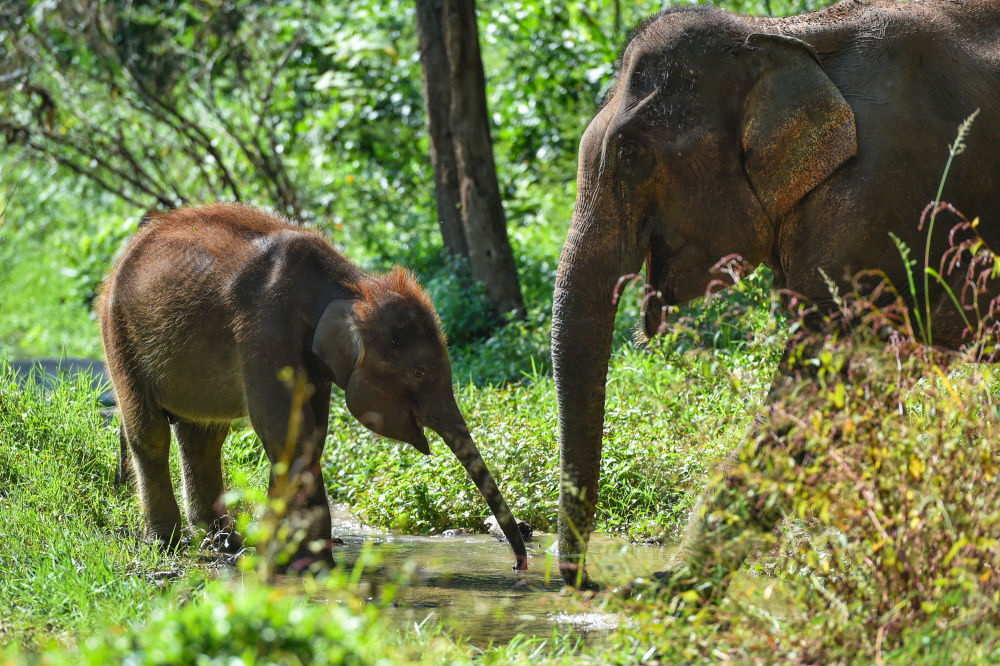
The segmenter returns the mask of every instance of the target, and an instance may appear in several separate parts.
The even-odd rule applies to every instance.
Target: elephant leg
[[[124,485],[128,484],[132,475],[127,439],[123,421],[119,428],[119,453],[118,464],[114,479],[114,487],[117,489]]]
[[[141,399],[120,400],[120,417],[134,471],[134,476],[144,517],[147,541],[157,543],[165,547],[174,547],[179,544],[181,533],[181,519],[169,471],[170,430],[165,414]]]
[[[254,428],[261,440],[271,465],[269,494],[273,499],[282,501],[287,508],[281,526],[283,546],[295,546],[288,566],[294,569],[306,569],[315,561],[333,565],[331,536],[332,522],[320,460],[326,437],[331,384],[317,386],[293,380],[291,388],[278,379],[273,368],[282,364],[262,365],[248,373],[246,390],[248,411]],[[287,363],[287,367],[301,367],[302,364]]]
[[[180,455],[184,494],[189,525],[193,528],[202,527],[206,528],[208,540],[217,551],[232,554],[238,554],[243,548],[242,538],[236,533],[234,524],[222,503],[223,484],[221,454],[223,444],[229,431],[229,423],[200,424],[184,421],[174,423],[174,431],[177,438]]]

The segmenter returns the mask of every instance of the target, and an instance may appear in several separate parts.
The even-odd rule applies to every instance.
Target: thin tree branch
[[[80,105],[83,101],[76,86],[70,84],[59,70],[52,67],[35,53],[28,55],[45,70],[53,79],[61,84],[60,98],[69,102],[66,106],[77,120],[84,124],[92,133],[99,137],[104,137],[113,151],[126,160],[135,172],[140,174],[152,184],[152,188],[159,192],[172,189],[178,201],[185,201],[186,197],[181,193],[176,181],[168,177],[155,161],[152,161],[160,177],[156,178],[143,166],[128,147],[120,126],[115,136],[91,120],[89,114],[84,113]],[[29,30],[37,45],[53,59],[57,59],[48,41],[36,30]],[[94,79],[113,92],[120,89],[109,70],[109,76],[94,75]],[[158,194],[151,192],[149,188],[142,188],[162,202],[168,201]],[[200,166],[200,161],[196,154],[191,157]],[[113,170],[116,174],[121,176],[122,172]],[[105,54],[105,60],[111,59]],[[101,37],[106,39],[102,32]],[[139,111],[144,110],[132,107]]]
[[[210,137],[196,124],[191,121],[173,105],[167,103],[151,91],[132,70],[128,63],[122,62],[122,70],[129,80],[150,104],[159,108],[172,117],[191,134],[198,138],[197,144],[213,157],[224,181],[236,200],[243,200],[239,189],[224,161],[213,144]]]
[[[267,120],[267,131],[271,153],[275,162],[276,170],[280,177],[288,200],[296,218],[300,217],[301,213],[297,191],[288,174],[283,160],[277,148],[276,130],[277,126],[277,116],[270,113],[273,92],[277,82],[278,75],[285,66],[292,55],[306,40],[300,32],[283,54],[270,73],[269,84],[262,99],[262,114]]]
[[[29,139],[25,139],[22,145],[44,155],[47,155],[59,163],[76,173],[87,178],[95,183],[103,189],[117,196],[127,202],[139,208],[150,208],[147,204],[143,203],[126,193],[123,189],[115,187],[105,180],[97,173],[87,169],[74,162],[66,157],[48,152],[45,148]]]
[[[70,149],[85,158],[89,159],[131,185],[137,190],[150,196],[166,207],[172,207],[173,203],[147,184],[134,176],[108,162],[100,153],[105,152],[99,149],[107,147],[96,144],[91,147],[79,144],[69,136],[60,136],[44,129],[39,134],[50,142]],[[51,155],[55,156],[54,151],[46,151]],[[21,128],[30,133],[28,128]]]
[[[199,95],[199,91],[192,86],[192,90],[201,104],[216,120],[220,127],[237,145],[251,164],[266,177],[268,190],[273,200],[281,206],[287,214],[297,218],[301,214],[296,189],[289,179],[283,162],[277,152],[276,141],[271,133],[271,150],[266,150],[260,138],[260,126],[243,121],[239,132],[234,121],[220,114],[219,105],[214,103],[215,97],[214,77],[210,76],[205,80],[206,91]],[[304,40],[299,36],[279,60],[269,78],[270,83],[257,114],[258,118],[266,118],[277,76],[295,50]],[[250,109],[255,105],[247,98],[243,108]],[[251,87],[247,80],[242,89],[247,90]]]

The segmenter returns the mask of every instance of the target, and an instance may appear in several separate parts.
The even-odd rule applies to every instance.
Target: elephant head
[[[594,522],[600,467],[606,379],[615,314],[614,291],[621,275],[639,272],[645,261],[648,282],[655,291],[646,308],[645,331],[651,337],[660,323],[660,308],[702,295],[713,279],[711,269],[724,255],[739,254],[748,265],[768,264],[777,270],[775,243],[782,218],[856,151],[854,113],[823,70],[813,49],[795,38],[755,33],[728,15],[713,11],[681,10],[663,13],[637,31],[623,54],[620,75],[609,100],[588,126],[580,142],[576,201],[572,223],[560,259],[553,304],[552,353],[559,408],[561,469],[559,547],[562,575],[567,584],[587,585],[582,561]]]
[[[329,367],[337,384],[344,390],[348,409],[367,428],[380,435],[408,443],[424,454],[430,454],[429,444],[424,434],[425,426],[438,433],[460,461],[487,502],[516,556],[518,569],[527,569],[526,550],[517,524],[472,438],[454,397],[450,361],[436,312],[429,298],[407,271],[397,269],[386,275],[364,279],[355,286],[358,298],[333,301],[327,306],[317,325],[312,351]]]

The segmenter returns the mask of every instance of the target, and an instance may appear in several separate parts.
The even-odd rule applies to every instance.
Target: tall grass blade
[[[889,231],[889,235],[893,241],[903,261],[907,276],[908,284],[914,305],[913,314],[916,319],[921,338],[927,341],[927,333],[924,327],[923,318],[917,305],[918,297],[916,290],[913,269],[915,265],[915,260],[910,259],[911,250],[905,242],[893,233]]]
[[[949,148],[949,155],[941,177],[931,212],[925,245],[924,262],[924,292],[926,327],[925,343],[932,346],[931,313],[931,306],[929,290],[929,279],[931,270],[930,257],[930,251],[934,226],[940,206],[944,186],[954,158],[962,153],[966,149],[965,139],[971,128],[972,123],[980,112],[978,107],[960,124],[956,138]]]

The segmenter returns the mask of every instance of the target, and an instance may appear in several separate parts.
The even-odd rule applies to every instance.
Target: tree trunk
[[[444,235],[448,218],[441,212],[450,213],[457,200],[461,214],[461,227],[468,261],[474,277],[484,285],[491,300],[500,312],[523,314],[524,308],[513,257],[506,231],[506,224],[496,175],[485,95],[485,79],[480,54],[474,0],[417,0],[418,27],[424,75],[424,92],[435,173],[435,187]],[[455,180],[449,181],[449,154],[453,157]],[[450,135],[451,150],[447,149],[446,137]],[[445,236],[446,247],[452,248]],[[450,188],[443,198],[442,191]]]
[[[462,213],[458,182],[458,168],[456,163],[450,119],[451,95],[449,70],[443,35],[443,0],[418,0],[416,8],[417,29],[423,73],[423,95],[425,108],[439,224],[445,249],[451,254],[467,258],[469,253],[463,228]]]

